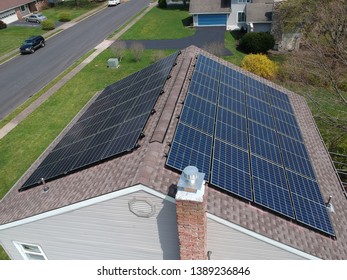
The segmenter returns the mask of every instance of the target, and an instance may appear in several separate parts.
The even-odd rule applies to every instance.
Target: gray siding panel
[[[116,198],[72,211],[19,226],[0,231],[0,239],[12,259],[23,259],[14,246],[12,241],[26,242],[40,245],[48,259],[179,259],[179,252],[178,237],[177,233],[175,204],[142,191]],[[151,201],[156,206],[156,213],[151,218],[144,218],[136,216],[129,210],[128,203],[134,197]]]
[[[207,250],[212,252],[211,259],[214,260],[221,259],[254,260],[271,260],[275,259],[284,260],[292,260],[305,259],[302,257],[295,254],[256,238],[217,222],[211,219],[207,219]]]

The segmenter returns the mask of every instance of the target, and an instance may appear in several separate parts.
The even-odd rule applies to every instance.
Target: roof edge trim
[[[19,226],[40,220],[62,214],[76,210],[85,207],[116,198],[141,191],[143,191],[168,201],[172,203],[176,203],[174,198],[167,195],[161,193],[141,184],[139,184],[134,186],[123,189],[106,194],[92,198],[79,202],[66,206],[52,210],[33,216],[12,222],[6,224],[0,225],[0,231],[3,230],[14,227]]]

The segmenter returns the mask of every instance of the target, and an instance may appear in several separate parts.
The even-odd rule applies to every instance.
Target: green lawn
[[[224,57],[222,58],[229,62],[230,62],[238,66],[240,66],[242,60],[246,54],[238,50],[237,51],[236,44],[237,46],[237,41],[240,37],[240,33],[236,31],[237,32],[233,32],[227,31],[225,35],[225,47],[231,51],[233,55]]]
[[[174,39],[186,37],[190,36],[194,34],[195,30],[186,26],[192,21],[188,11],[179,5],[175,5],[167,9],[162,9],[155,7],[142,18],[119,39],[124,40],[141,40],[146,39],[150,40],[157,39]]]
[[[14,26],[10,26],[5,29],[1,29],[0,32],[0,57],[8,52],[13,50],[17,47],[19,48],[23,41],[29,37],[35,35],[39,35],[44,33],[44,31],[39,27],[24,27]]]
[[[70,19],[74,19],[99,6],[103,3],[86,0],[80,0],[80,2],[79,6],[75,6],[75,1],[66,1],[59,4],[56,4],[55,7],[43,10],[43,12],[42,12],[47,18],[56,21],[60,20],[59,19],[59,14],[63,12],[68,14],[70,15]]]

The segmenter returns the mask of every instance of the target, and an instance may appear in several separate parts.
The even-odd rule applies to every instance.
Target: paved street
[[[45,47],[30,55],[20,55],[4,64],[0,65],[0,120],[8,114],[41,89],[86,53],[96,46],[126,22],[150,3],[150,0],[131,0],[115,7],[109,7],[49,39]]]

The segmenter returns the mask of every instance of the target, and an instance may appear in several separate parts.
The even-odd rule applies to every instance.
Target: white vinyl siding
[[[229,227],[213,220],[209,218],[207,220],[207,251],[212,251],[211,258],[213,260],[219,260],[223,259],[228,260],[291,260],[306,259],[299,255],[256,238],[245,233]]]
[[[49,260],[79,259],[83,260],[120,259],[179,259],[179,247],[176,220],[176,204],[143,191],[139,191],[104,201],[71,211],[5,229],[0,231],[0,240],[6,251],[12,259],[23,259],[23,257],[14,246],[12,240],[30,244],[40,244]],[[155,205],[155,214],[149,218],[136,216],[129,210],[129,202],[135,198],[141,201],[145,200]]]

